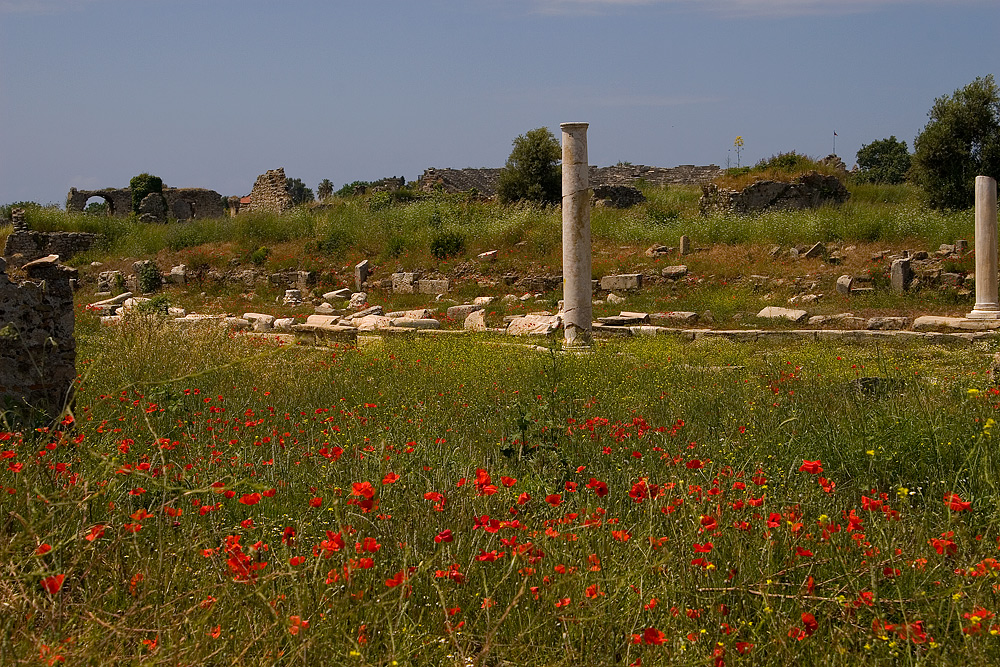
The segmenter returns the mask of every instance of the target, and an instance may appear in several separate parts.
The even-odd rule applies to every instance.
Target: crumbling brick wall
[[[6,262],[0,258],[0,409],[29,407],[56,416],[68,402],[76,378],[73,292],[70,280],[76,277],[76,270],[59,264],[54,255],[31,262],[22,267],[28,279],[20,283],[11,281],[6,272]]]
[[[275,170],[269,170],[257,178],[252,190],[249,204],[240,207],[239,211],[255,212],[259,211],[281,213],[293,207],[292,199],[286,188],[286,177],[283,167]]]

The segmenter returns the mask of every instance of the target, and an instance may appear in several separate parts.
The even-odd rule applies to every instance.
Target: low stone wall
[[[11,281],[6,272],[6,262],[0,258],[0,409],[19,408],[36,409],[57,416],[69,399],[76,376],[75,362],[74,315],[73,290],[69,281],[77,275],[76,270],[60,265],[54,258],[48,257],[31,262],[22,267],[29,279],[19,284]]]
[[[701,185],[720,175],[723,171],[716,165],[699,166],[685,165],[669,168],[640,165],[617,165],[608,167],[589,166],[590,186],[634,186],[641,182],[654,186],[673,185]],[[431,192],[438,187],[449,193],[465,192],[475,188],[482,196],[491,197],[496,194],[501,168],[486,168],[446,169],[428,168],[418,180],[418,188],[425,192]]]
[[[6,240],[3,255],[9,265],[17,267],[37,259],[50,255],[57,255],[64,261],[93,247],[101,237],[97,234],[80,232],[42,232],[26,230],[10,232]]]

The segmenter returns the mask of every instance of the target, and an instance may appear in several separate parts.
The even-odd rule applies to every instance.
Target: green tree
[[[301,179],[294,178],[286,178],[286,182],[285,186],[287,191],[291,197],[294,205],[298,205],[304,203],[314,201],[314,196],[312,190],[306,186]]]
[[[963,88],[959,89],[950,97],[946,95],[936,99],[928,115],[930,119],[915,140],[910,176],[924,189],[930,205],[936,208],[953,209],[967,208],[973,204],[975,176],[982,175],[1000,178],[1000,92],[991,73],[985,77],[979,77]]]
[[[143,173],[132,178],[130,182],[132,212],[138,214],[140,205],[143,199],[150,193],[162,193],[163,189],[163,185],[162,180],[158,177],[147,173]]]
[[[318,199],[323,200],[329,197],[333,194],[333,183],[328,179],[323,179],[319,184],[317,190]]]
[[[506,203],[523,200],[545,203],[558,203],[561,198],[561,176],[558,162],[561,156],[561,149],[557,140],[547,128],[542,127],[530,131],[517,137],[513,142],[513,149],[504,167],[500,173],[497,193],[500,201]]]
[[[911,163],[911,159],[906,141],[899,141],[893,135],[886,139],[879,140],[862,146],[857,153],[857,160],[859,171],[856,177],[859,183],[887,183],[896,184],[904,182]]]

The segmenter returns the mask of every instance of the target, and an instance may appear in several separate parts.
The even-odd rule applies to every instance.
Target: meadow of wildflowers
[[[141,321],[81,336],[78,391],[74,411],[49,429],[0,427],[0,606],[0,664],[162,664],[531,665],[994,664],[1000,660],[998,478],[994,422],[1000,404],[985,350],[635,341],[599,344],[586,356],[547,352],[490,339],[375,341],[357,348],[304,349],[211,331],[181,332]]]

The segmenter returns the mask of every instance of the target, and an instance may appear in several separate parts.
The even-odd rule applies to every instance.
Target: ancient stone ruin
[[[54,254],[66,259],[90,249],[101,238],[98,234],[79,232],[40,232],[30,230],[25,220],[25,213],[23,209],[14,209],[11,214],[13,226],[13,230],[6,239],[3,255],[9,265],[17,267],[45,256]]]
[[[57,416],[69,399],[76,376],[75,364],[74,307],[71,280],[76,278],[77,271],[59,264],[57,256],[53,255],[30,262],[22,267],[28,278],[19,284],[10,280],[6,271],[6,262],[0,258],[0,410],[28,408],[45,412],[52,416]]]
[[[249,203],[240,205],[240,212],[266,212],[281,213],[293,207],[293,201],[286,187],[286,177],[283,167],[273,170],[269,170],[257,178],[252,190]]]
[[[589,180],[591,187],[606,186],[634,186],[641,182],[654,186],[671,185],[700,185],[720,175],[723,171],[716,165],[701,166],[683,165],[672,168],[653,167],[642,165],[618,165],[607,167],[589,166]],[[439,188],[448,193],[467,192],[474,188],[485,197],[495,197],[499,180],[500,168],[435,169],[430,168],[425,170],[418,182],[418,189],[429,193]]]
[[[165,204],[165,214],[178,220],[186,220],[198,218],[218,218],[226,214],[227,210],[222,196],[213,190],[198,188],[163,188],[162,200]],[[89,199],[97,196],[107,204],[109,216],[126,217],[131,213],[131,188],[91,190],[78,190],[72,187],[67,195],[66,211],[84,211]],[[143,200],[150,199],[149,211],[159,210],[159,197],[150,198],[155,192]]]
[[[702,186],[703,194],[698,205],[703,216],[717,212],[744,214],[770,210],[798,210],[818,207],[827,204],[840,204],[848,200],[850,194],[840,180],[835,176],[821,174],[815,171],[810,171],[794,178],[790,183],[765,180],[756,182],[739,191],[722,189],[713,183],[708,183]]]

